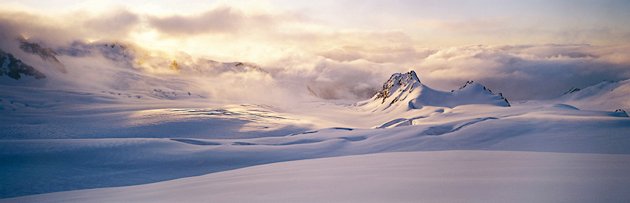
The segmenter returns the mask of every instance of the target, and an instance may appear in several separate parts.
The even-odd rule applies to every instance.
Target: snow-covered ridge
[[[616,110],[621,113],[630,111],[630,99],[628,99],[630,92],[630,80],[623,80],[621,81],[603,81],[597,84],[583,88],[573,88],[558,99],[557,102],[561,102],[576,106],[577,107],[585,109],[614,111]]]
[[[77,58],[91,56],[101,56],[123,67],[141,70],[149,70],[152,72],[203,75],[213,75],[225,72],[258,72],[265,73],[267,72],[256,64],[243,62],[220,62],[208,59],[200,58],[196,59],[184,53],[154,53],[143,49],[131,43],[104,41],[88,42],[76,41],[67,46],[56,48],[57,52],[63,55]]]
[[[510,103],[500,94],[494,94],[491,90],[480,84],[472,81],[467,81],[460,89],[447,92],[434,89],[422,83],[414,70],[406,73],[395,73],[384,83],[382,89],[369,100],[358,103],[358,105],[366,107],[375,111],[379,111],[397,109],[401,110],[418,109],[428,106],[432,106],[447,107],[451,108],[456,106],[470,104],[485,104],[499,106],[509,107]]]
[[[45,65],[55,69],[60,73],[76,72],[76,64],[72,61],[81,60],[91,57],[102,57],[111,63],[114,67],[145,72],[147,74],[164,73],[171,74],[175,73],[179,75],[212,76],[226,72],[232,72],[236,73],[245,72],[255,72],[268,74],[264,69],[254,63],[240,62],[218,62],[213,60],[202,58],[195,58],[185,53],[170,53],[146,50],[135,44],[130,42],[112,41],[97,41],[89,42],[77,40],[65,45],[50,46],[44,42],[30,40],[19,35],[15,40],[9,42],[16,43],[16,45],[23,52],[37,56],[43,60]],[[34,64],[35,68],[42,71],[40,65]],[[24,63],[32,64],[28,60]]]
[[[217,87],[208,88],[208,83],[219,78],[228,81],[234,81],[252,76],[257,76],[251,80],[271,78],[270,73],[256,64],[243,62],[220,62],[202,58],[194,58],[184,53],[169,53],[146,50],[132,43],[115,41],[76,41],[66,44],[55,44],[17,36],[6,40],[6,48],[2,49],[0,73],[1,84],[13,87],[24,86],[36,86],[50,89],[97,94],[106,92],[114,96],[121,96],[124,100],[133,98],[136,102],[150,98],[172,100],[215,98],[226,100],[239,96],[220,94],[226,92]],[[36,80],[45,78],[47,80]]]

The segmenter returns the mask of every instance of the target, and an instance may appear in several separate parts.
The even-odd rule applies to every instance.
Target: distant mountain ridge
[[[28,38],[21,36],[15,36],[4,39],[7,43],[0,51],[0,85],[15,86],[38,86],[51,88],[70,89],[74,91],[82,91],[125,99],[142,99],[149,98],[173,100],[178,99],[221,97],[214,91],[208,91],[203,86],[206,82],[220,77],[235,78],[241,78],[253,74],[264,77],[270,77],[271,73],[258,65],[253,63],[235,61],[231,62],[221,62],[203,58],[196,58],[184,53],[176,52],[170,53],[144,49],[131,42],[107,41],[73,41],[66,44],[60,43],[51,43],[34,38]]]
[[[19,46],[22,51],[39,56],[42,60],[52,63],[51,65],[57,70],[62,73],[67,73],[67,71],[65,65],[61,63],[61,62],[57,57],[58,53],[57,53],[51,48],[40,45],[39,43],[31,42],[26,39],[22,37],[21,37],[17,39],[20,42],[20,46]]]
[[[399,109],[419,109],[425,106],[455,107],[456,106],[470,104],[485,104],[498,106],[509,107],[510,105],[507,99],[503,97],[501,93],[495,94],[489,89],[482,85],[472,81],[468,81],[461,87],[457,90],[453,90],[449,92],[434,89],[422,83],[414,70],[406,73],[395,73],[383,84],[382,89],[375,94],[371,99],[359,103],[358,105],[367,107],[376,110]]]

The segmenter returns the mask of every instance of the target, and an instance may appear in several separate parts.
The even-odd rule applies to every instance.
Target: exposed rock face
[[[582,89],[578,88],[575,88],[575,87],[570,89],[564,93],[562,94],[564,95],[569,94],[580,91]]]
[[[138,50],[134,46],[126,44],[115,42],[96,42],[90,43],[78,41],[74,41],[70,46],[57,49],[57,53],[74,57],[82,57],[98,55],[102,55],[103,57],[112,61],[128,67],[134,67],[135,63],[137,59],[137,55]],[[166,65],[170,64],[170,60]]]
[[[378,91],[376,95],[376,99],[382,99],[382,104],[390,97],[391,97],[394,92],[399,91],[410,91],[416,87],[418,87],[422,85],[415,71],[411,71],[407,73],[396,73],[391,76],[382,86],[382,90]]]
[[[624,117],[629,117],[626,111],[622,109],[619,109],[615,110],[613,114],[617,116]]]
[[[30,42],[23,38],[17,38],[20,43],[20,49],[24,51],[25,52],[33,54],[38,56],[43,59],[41,60],[47,61],[52,63],[52,66],[62,73],[66,73],[67,71],[64,65],[60,62],[56,56],[58,55],[53,49],[44,47],[38,43]]]
[[[31,66],[24,63],[20,60],[16,58],[11,54],[0,50],[0,76],[6,75],[11,78],[18,80],[23,76],[31,76],[37,79],[42,79],[46,78],[46,76]]]

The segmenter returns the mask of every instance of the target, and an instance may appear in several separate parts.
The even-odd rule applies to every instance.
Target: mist
[[[455,89],[470,80],[477,81],[513,100],[553,99],[573,87],[581,88],[607,80],[616,81],[630,78],[630,45],[554,44],[486,45],[472,45],[422,48],[410,34],[401,31],[315,30],[309,27],[322,27],[322,23],[295,12],[263,11],[220,5],[198,14],[157,16],[120,8],[88,14],[78,11],[55,17],[24,11],[2,11],[0,17],[2,49],[14,54],[52,76],[46,84],[54,88],[85,88],[145,91],[162,88],[170,91],[191,92],[213,101],[259,103],[290,103],[308,100],[339,100],[358,101],[370,98],[379,90],[383,82],[393,73],[415,70],[425,84],[445,90]],[[23,37],[56,51],[59,59],[69,70],[67,74],[56,73],[42,60],[19,49],[19,43],[16,39]],[[162,41],[186,44],[191,40],[210,40],[205,49],[193,51],[186,49],[164,48]],[[157,40],[155,45],[142,40],[147,33],[158,33],[150,36]],[[180,81],[176,87],[163,87],[161,81]],[[226,55],[216,54],[224,51],[237,54]],[[71,14],[85,17],[68,19]],[[260,44],[248,44],[254,41],[266,41]],[[107,48],[108,44],[119,47]]]

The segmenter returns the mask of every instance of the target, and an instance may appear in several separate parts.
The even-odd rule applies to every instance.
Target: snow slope
[[[630,119],[614,112],[582,110],[569,105],[544,101],[512,104],[509,108],[491,103],[433,106],[390,108],[395,110],[373,111],[365,106],[332,104],[319,102],[302,104],[299,108],[282,108],[260,105],[223,105],[209,103],[207,99],[196,97],[175,100],[159,97],[135,97],[124,92],[91,92],[81,89],[75,91],[13,86],[0,89],[0,129],[0,159],[4,164],[0,165],[1,198],[60,191],[142,184],[200,175],[269,163],[316,158],[401,151],[472,150],[500,150],[579,153],[630,154]],[[492,99],[483,101],[503,101],[476,86],[466,86],[460,92],[472,90],[473,94]],[[448,99],[464,99],[469,97],[452,96]]]
[[[334,128],[307,131],[280,136],[248,138],[216,138],[208,139],[183,137],[177,134],[167,135],[163,138],[51,139],[10,139],[0,140],[0,159],[6,164],[0,165],[0,179],[4,184],[0,191],[3,197],[9,197],[59,191],[140,184],[223,171],[244,167],[276,162],[336,156],[403,151],[467,150],[497,150],[584,153],[630,154],[630,119],[607,112],[577,110],[556,105],[544,106],[515,105],[509,108],[485,105],[464,105],[412,121],[413,125],[379,129]]]
[[[0,134],[0,139],[49,139],[72,138],[146,138],[169,137],[204,138],[237,138],[271,136],[279,136],[312,129],[317,126],[299,117],[285,114],[270,106],[245,104],[239,105],[228,105],[212,103],[203,98],[192,98],[174,100],[168,99],[146,97],[121,91],[112,91],[96,92],[81,90],[76,91],[26,87],[0,86],[0,128],[4,130]]]
[[[8,202],[273,202],[626,202],[630,201],[630,174],[630,155],[545,153],[492,151],[442,151],[438,152],[406,152],[351,156],[296,161],[263,165],[200,176],[137,186],[83,190],[30,196],[4,200]]]
[[[573,89],[562,96],[559,100],[559,102],[564,102],[580,108],[588,109],[613,111],[617,109],[622,109],[629,113],[630,109],[630,100],[628,95],[630,95],[630,80],[624,80],[622,81],[606,81],[581,89]]]

